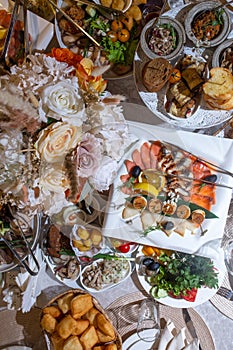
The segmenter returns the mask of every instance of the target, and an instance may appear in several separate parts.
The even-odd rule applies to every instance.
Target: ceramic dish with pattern
[[[185,29],[188,37],[196,46],[211,47],[216,46],[222,43],[227,37],[231,29],[231,18],[229,13],[227,9],[222,7],[220,8],[217,7],[222,3],[214,1],[206,1],[197,4],[190,10],[185,20]]]
[[[169,60],[175,59],[178,55],[182,52],[186,37],[184,29],[180,22],[173,18],[166,16],[161,16],[155,25],[153,25],[154,19],[150,20],[144,27],[141,33],[140,42],[142,49],[147,56],[151,59],[158,57],[162,57]]]
[[[229,39],[225,41],[220,45],[218,46],[214,52],[212,60],[212,66],[215,67],[221,67],[229,69],[233,74],[233,39]]]

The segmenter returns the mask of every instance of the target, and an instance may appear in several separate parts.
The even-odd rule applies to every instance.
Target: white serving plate
[[[104,227],[102,232],[104,236],[112,237],[142,244],[152,245],[167,249],[177,250],[192,254],[199,251],[200,255],[208,256],[205,252],[201,253],[200,249],[215,240],[221,240],[223,235],[226,220],[231,198],[231,190],[218,187],[216,191],[217,202],[211,209],[219,218],[206,220],[203,224],[203,229],[208,229],[207,233],[202,237],[198,231],[195,235],[189,232],[183,237],[173,232],[170,237],[159,231],[152,231],[146,237],[142,236],[142,227],[140,218],[134,219],[131,224],[127,224],[124,220],[121,219],[121,215],[127,195],[123,194],[118,188],[122,183],[119,175],[127,173],[124,162],[113,184],[105,219]],[[195,134],[179,130],[161,128],[157,126],[150,125],[131,122],[129,124],[130,130],[134,135],[140,139],[139,145],[145,140],[157,140],[166,141],[178,145],[194,154],[213,162],[230,171],[233,171],[233,145],[231,140],[218,138],[210,136]],[[233,185],[231,176],[223,176],[219,178],[227,185]],[[125,159],[130,159],[132,150],[125,155]],[[133,148],[138,148],[136,144]]]
[[[190,302],[183,299],[176,299],[169,296],[163,298],[155,299],[161,303],[165,305],[177,308],[186,308],[195,307],[202,304],[212,298],[216,293],[218,289],[213,288],[211,289],[206,287],[202,287],[198,289],[196,298],[194,302]],[[224,254],[222,249],[217,252],[213,249],[212,252],[215,257],[212,261],[214,262],[214,266],[218,273],[218,281],[219,287],[222,283],[226,272],[226,268],[224,262]],[[142,286],[147,293],[150,294],[151,285],[146,281],[144,276],[139,275],[138,272],[139,264],[136,264],[137,276]],[[142,256],[144,255],[139,253],[138,255]]]
[[[79,286],[77,282],[79,278],[81,271],[81,265],[80,268],[79,274],[75,280],[70,279],[66,278],[62,279],[59,275],[55,273],[54,268],[56,268],[58,265],[52,262],[51,258],[48,256],[44,254],[45,259],[47,264],[55,278],[61,283],[71,288],[78,288]]]
[[[139,338],[137,334],[138,333],[134,333],[125,340],[122,345],[122,350],[143,350],[146,343],[146,345],[148,349],[152,349],[152,347],[154,343],[154,341],[152,342],[146,342]],[[151,333],[152,334],[153,334],[152,330]]]
[[[128,271],[124,278],[119,281],[120,282],[108,284],[103,285],[103,287],[102,288],[98,290],[94,288],[90,288],[86,286],[83,282],[83,274],[89,266],[93,265],[97,265],[95,264],[104,260],[102,259],[98,259],[90,265],[87,266],[82,269],[80,276],[80,282],[82,287],[86,290],[91,293],[100,293],[105,291],[120,284],[126,280],[131,274],[132,270],[130,261],[127,261],[128,265]]]

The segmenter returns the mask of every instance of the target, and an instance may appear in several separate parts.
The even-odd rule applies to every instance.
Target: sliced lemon
[[[146,182],[141,182],[143,183],[135,183],[134,186],[134,190],[136,193],[147,194],[145,195],[149,194],[155,197],[157,197],[159,192],[157,188],[151,184]]]
[[[147,169],[142,171],[139,181],[140,182],[146,182],[150,183],[158,189],[158,191],[160,191],[165,187],[166,183],[166,179],[164,175],[160,174],[159,174],[153,169]]]

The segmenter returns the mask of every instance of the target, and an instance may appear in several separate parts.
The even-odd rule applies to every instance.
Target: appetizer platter
[[[156,65],[155,61],[145,48],[145,36],[141,39],[135,54],[134,61],[134,76],[136,87],[141,98],[147,107],[157,116],[164,121],[172,125],[191,130],[207,128],[217,125],[231,118],[232,103],[213,105],[207,104],[202,91],[204,85],[212,77],[209,73],[213,67],[224,67],[219,60],[219,53],[218,48],[226,43],[221,44],[230,34],[231,28],[229,24],[229,20],[230,16],[228,11],[225,7],[220,9],[216,7],[219,3],[205,2],[211,8],[206,10],[197,6],[194,12],[202,15],[216,10],[218,18],[215,21],[218,26],[218,32],[214,33],[206,46],[199,42],[195,44],[188,35],[187,26],[191,27],[192,37],[196,38],[193,31],[196,24],[196,16],[190,18],[194,4],[177,7],[167,12],[161,18],[170,18],[172,26],[173,18],[186,28],[187,36],[183,50],[177,54],[174,48],[174,55],[171,59],[167,59],[167,69],[170,73],[164,74],[164,68],[159,69]],[[188,70],[195,68],[195,81],[199,80],[199,84],[191,90],[185,76],[179,68],[182,60],[186,61],[187,56],[190,62],[186,67]],[[217,57],[212,65],[211,61],[216,49]],[[160,54],[159,59],[166,59],[165,52]],[[212,84],[221,84],[219,76]],[[225,67],[232,74],[230,67],[230,63],[226,63]],[[205,61],[205,66],[202,71],[199,71],[199,65],[203,65]],[[225,54],[229,51],[227,61],[230,62],[230,48]],[[181,95],[181,100],[177,101],[176,96]],[[173,87],[179,87],[178,91],[173,91]],[[156,71],[152,71],[153,67],[158,68]],[[148,74],[148,66],[152,68]],[[223,53],[223,49],[219,52]]]
[[[101,292],[114,286],[122,282],[131,275],[132,270],[130,261],[124,257],[130,257],[133,251],[123,253],[114,251],[113,246],[108,243],[102,236],[100,229],[95,226],[88,225],[85,227],[74,225],[72,230],[66,227],[60,228],[54,225],[51,225],[44,241],[44,248],[43,250],[46,262],[52,273],[59,282],[66,285],[71,288],[76,288],[79,286],[84,289],[94,293]],[[125,243],[121,248],[127,248]]]
[[[101,49],[93,45],[91,41],[69,23],[65,18],[57,16],[55,22],[55,30],[59,45],[63,48],[67,47],[76,53],[84,55],[93,60],[94,64],[104,67],[108,67],[108,70],[105,74],[105,78],[109,79],[114,78],[118,78],[132,73],[132,68],[134,53],[140,37],[142,13],[139,7],[135,5],[130,7],[121,18],[117,18],[110,20],[102,16],[96,9],[84,4],[78,4],[75,1],[67,2],[60,0],[57,4],[74,20],[75,20],[101,44]],[[111,69],[109,71],[109,64]]]
[[[180,252],[166,251],[154,248],[154,255],[148,255],[148,251],[144,251],[147,255],[143,255],[143,249],[148,248],[144,247],[138,255],[138,260],[136,264],[136,269],[138,278],[142,286],[150,295],[163,304],[179,308],[194,307],[203,303],[215,295],[224,278],[225,272],[226,271],[223,258],[223,251],[215,255],[215,259],[186,254]],[[192,278],[195,274],[195,279]]]
[[[132,131],[137,136],[147,136],[148,140],[142,139],[125,155],[125,162],[120,169],[118,175],[113,185],[103,230],[103,235],[144,244],[150,244],[160,247],[190,253],[194,253],[201,249],[204,245],[221,238],[231,195],[232,180],[230,176],[218,173],[217,169],[210,168],[206,163],[200,161],[200,157],[224,168],[230,169],[226,164],[229,152],[222,154],[223,158],[218,160],[207,149],[215,148],[218,155],[223,146],[215,144],[216,140],[202,135],[198,135],[199,140],[193,144],[186,132],[168,132],[158,127],[150,126],[151,132],[139,127],[140,123],[132,123]],[[222,208],[222,197],[227,198],[227,208]],[[155,141],[148,141],[152,136]],[[176,162],[174,155],[178,157]],[[176,174],[171,175],[173,170]],[[212,182],[215,178],[216,182]]]

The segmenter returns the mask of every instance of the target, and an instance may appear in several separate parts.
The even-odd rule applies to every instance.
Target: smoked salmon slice
[[[141,156],[141,154],[139,150],[135,149],[133,152],[132,157],[133,160],[142,170],[145,169]]]

